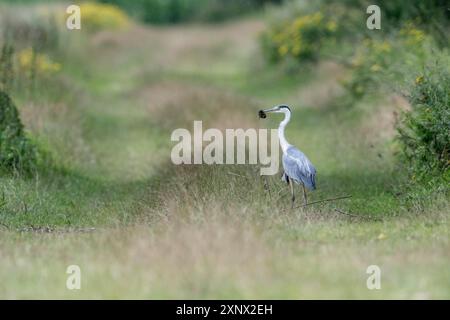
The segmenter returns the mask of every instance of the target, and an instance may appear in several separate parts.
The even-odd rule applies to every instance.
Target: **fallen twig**
[[[239,174],[237,174],[233,172],[230,172],[229,170],[228,174],[240,177],[244,178],[248,178],[247,177]]]
[[[57,228],[50,226],[34,226],[30,225],[32,226],[27,226],[17,229],[18,232],[25,233],[30,233],[51,234],[59,234],[80,233],[87,233],[96,231],[96,228],[91,227],[85,228]]]
[[[351,217],[360,218],[364,218],[376,221],[381,221],[382,219],[371,216],[363,215],[357,215],[346,212],[343,211],[338,209],[333,209],[337,212],[341,214],[343,214]]]
[[[348,196],[342,196],[334,198],[324,199],[312,202],[299,206],[293,208],[293,209],[302,208],[311,205],[326,202],[338,200],[350,198],[353,196],[349,195],[346,195]]]

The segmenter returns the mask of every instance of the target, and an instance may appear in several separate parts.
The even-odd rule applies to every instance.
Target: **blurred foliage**
[[[61,70],[61,64],[53,62],[46,54],[36,53],[31,47],[20,51],[17,55],[18,65],[22,73],[32,78],[38,74],[44,76],[50,76],[57,72]]]
[[[271,62],[277,62],[284,59],[289,56],[299,61],[313,60],[317,59],[319,53],[324,41],[333,37],[337,29],[337,23],[333,18],[325,17],[323,13],[319,12],[298,17],[291,22],[273,28],[262,36],[263,49],[266,55]]]
[[[386,75],[386,72],[395,59],[395,55],[392,42],[387,40],[371,39],[364,40],[362,45],[356,48],[355,54],[350,61],[350,67],[352,72],[349,78],[344,81],[344,85],[352,95],[359,98],[368,92],[370,92],[380,83],[379,80],[381,77]]]
[[[8,172],[29,172],[35,168],[37,161],[37,149],[33,143],[25,136],[22,123],[21,123],[17,109],[8,95],[4,92],[0,90],[0,170]]]
[[[130,24],[130,20],[126,13],[119,8],[118,6],[109,4],[104,4],[91,2],[87,2],[80,5],[82,29],[86,29],[91,32],[93,32],[106,29],[110,30],[114,30],[121,29],[126,27]]]
[[[272,63],[280,63],[296,61],[297,63],[312,62],[316,61],[323,56],[334,52],[337,44],[344,38],[351,38],[355,36],[355,25],[362,23],[361,16],[361,11],[344,6],[338,2],[324,4],[324,0],[311,3],[300,1],[296,2],[289,2],[279,10],[273,14],[268,30],[261,35],[261,45],[265,56],[268,61]]]
[[[383,38],[377,36],[367,37],[357,45],[354,53],[348,61],[348,65],[351,71],[350,75],[343,83],[345,88],[356,98],[360,98],[369,93],[375,92],[381,88],[389,90],[400,90],[413,76],[425,62],[433,55],[429,49],[437,46],[434,39],[422,30],[417,28],[413,22],[408,21],[398,30]]]
[[[268,31],[263,35],[262,48],[269,61],[274,62],[280,62],[293,56],[300,62],[317,59],[323,52],[325,48],[335,48],[334,52],[326,50],[326,54],[337,54],[341,49],[335,45],[342,41],[347,40],[359,45],[363,39],[374,38],[374,32],[366,28],[366,20],[368,16],[365,9],[373,3],[366,0],[323,0],[312,3],[301,1],[290,2],[274,15]],[[428,36],[432,37],[439,47],[447,47],[449,42],[450,14],[447,1],[439,0],[432,0],[425,2],[417,0],[411,1],[406,6],[403,1],[391,0],[377,3],[381,10],[382,31],[378,32],[385,39],[391,35],[396,35],[401,28],[401,36],[408,39],[410,45],[419,45]],[[320,13],[321,19],[310,19]]]
[[[10,44],[5,42],[2,46],[0,56],[0,90],[8,91],[12,88],[14,79],[14,64],[13,66],[14,47]]]
[[[375,3],[369,0],[341,0],[340,3],[350,8],[367,8],[370,4],[375,4],[379,6],[381,10],[382,22],[382,28],[390,29],[388,28],[396,29],[402,26],[405,21],[415,21],[418,27],[435,36],[438,42],[442,45],[447,46],[449,41],[448,34],[448,29],[450,26],[450,13],[448,0],[411,0],[406,2],[399,0],[380,0]],[[325,0],[324,3],[335,3],[337,0]]]
[[[6,41],[13,42],[15,47],[32,47],[37,51],[53,51],[59,48],[61,38],[59,24],[55,15],[48,11],[42,10],[33,14],[21,14],[20,9],[2,12],[0,19],[0,28],[2,32],[2,38]]]
[[[27,93],[31,93],[35,88],[37,83],[43,83],[52,79],[52,77],[60,71],[63,66],[59,63],[55,62],[46,54],[37,52],[31,47],[16,52],[12,44],[5,42],[2,46],[0,54],[0,89],[6,92],[17,91],[21,91]]]
[[[441,176],[449,183],[450,176],[450,70],[439,65],[435,66],[426,70],[425,74],[418,76],[412,89],[410,95],[410,99],[412,106],[412,111],[404,113],[402,121],[398,128],[399,134],[399,139],[402,144],[405,158],[410,162],[413,173],[413,178],[418,179],[427,179],[431,176]]]
[[[36,98],[43,96],[42,87],[53,88],[58,91],[60,80],[56,76],[62,68],[62,61],[66,61],[69,50],[68,43],[71,38],[62,36],[65,27],[60,12],[52,7],[41,7],[25,10],[20,6],[5,6],[0,15],[0,89],[12,95],[26,96],[31,93]]]
[[[280,3],[284,0],[135,0],[131,1],[127,0],[102,0],[100,2],[114,4],[122,8],[132,15],[147,23],[175,23],[187,21],[206,21],[211,22],[224,20],[230,17],[236,16],[259,8],[268,3]]]

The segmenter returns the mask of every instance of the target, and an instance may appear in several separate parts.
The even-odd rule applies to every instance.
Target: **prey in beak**
[[[261,110],[258,112],[259,118],[265,119],[267,117],[267,113],[273,112],[276,113],[283,113],[287,111],[291,112],[290,111],[289,107],[285,105],[278,105],[280,106],[275,106],[275,107],[263,110]]]

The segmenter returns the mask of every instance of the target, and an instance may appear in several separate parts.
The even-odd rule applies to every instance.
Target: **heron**
[[[283,154],[282,159],[282,164],[284,171],[282,177],[282,181],[286,182],[290,187],[291,193],[291,201],[292,208],[294,208],[295,196],[294,187],[294,183],[302,185],[303,191],[304,204],[307,205],[307,193],[306,189],[315,190],[316,188],[315,178],[316,174],[316,169],[304,153],[294,146],[288,143],[285,137],[285,128],[291,118],[291,109],[286,105],[279,105],[268,109],[259,111],[259,118],[266,118],[266,113],[284,113],[284,118],[279,125],[278,132],[279,139]]]

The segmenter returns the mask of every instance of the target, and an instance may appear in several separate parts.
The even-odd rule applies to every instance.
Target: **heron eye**
[[[262,110],[260,110],[259,113],[259,118],[266,118],[266,113]]]

